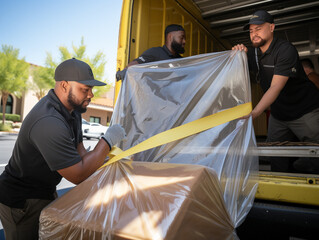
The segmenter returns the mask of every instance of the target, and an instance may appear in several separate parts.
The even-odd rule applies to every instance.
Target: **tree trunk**
[[[8,92],[2,92],[2,110],[3,114],[2,115],[2,120],[4,126],[5,123],[5,113],[7,101],[9,94]]]

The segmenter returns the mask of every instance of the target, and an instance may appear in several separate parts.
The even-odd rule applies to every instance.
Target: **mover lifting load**
[[[99,170],[87,180],[47,207],[42,213],[40,221],[40,238],[45,239],[55,239],[61,235],[79,239],[108,239],[188,239],[234,239],[238,237],[242,239],[288,239],[293,236],[305,239],[316,239],[318,235],[319,209],[319,175],[283,173],[260,171],[258,181],[258,156],[300,156],[317,157],[319,153],[319,146],[270,146],[256,147],[254,131],[251,120],[236,120],[232,119],[213,128],[133,155],[134,162],[116,162]],[[121,87],[121,81],[116,83],[116,107],[112,122],[123,124],[128,132],[128,141],[120,146],[124,151],[140,144],[150,137],[169,129],[177,127],[208,115],[219,113],[250,102],[250,91],[254,106],[261,94],[258,85],[251,81],[251,91],[246,71],[245,57],[229,52],[220,52],[231,49],[232,44],[222,37],[212,28],[231,23],[229,19],[212,22],[206,21],[202,18],[210,13],[220,14],[217,9],[205,10],[214,1],[180,0],[123,0],[117,63],[117,70],[121,70],[130,62],[148,48],[164,44],[164,28],[170,24],[180,24],[185,28],[187,42],[184,57],[195,56],[180,60],[135,66],[128,70],[127,78]],[[244,10],[251,12],[255,11],[242,6],[266,7],[270,9],[275,4],[274,12],[279,14],[285,11],[285,3],[291,12],[304,8],[316,9],[319,1],[248,1],[244,3],[232,1],[218,1],[217,5],[222,3],[231,5],[219,7],[232,18],[233,9],[240,13]],[[262,136],[266,134],[266,115],[254,122],[255,134]],[[218,70],[199,66],[212,56],[222,59]],[[241,27],[223,31],[222,36],[239,36]],[[299,21],[302,16],[310,18],[319,14],[313,13],[295,15],[294,20]],[[243,74],[247,80],[238,83],[232,79]],[[219,52],[214,54],[193,56],[211,52]],[[221,69],[232,64],[236,68]],[[239,22],[246,17],[238,17],[234,20]],[[197,74],[199,69],[204,70],[206,74]],[[148,163],[139,161],[153,161],[161,163]],[[190,101],[186,100],[184,96],[191,96]],[[187,88],[182,90],[181,86],[188,84]],[[226,86],[220,83],[226,80]],[[191,79],[196,79],[193,86]]]

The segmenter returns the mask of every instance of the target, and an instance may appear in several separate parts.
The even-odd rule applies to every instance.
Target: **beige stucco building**
[[[86,112],[82,114],[82,118],[88,121],[101,123],[102,125],[106,125],[110,122],[113,111],[114,87],[112,87],[109,91],[102,96],[98,98],[93,98],[91,102],[88,107]],[[22,122],[23,120],[33,107],[38,101],[38,99],[36,96],[35,91],[29,88],[28,90],[23,93],[21,97],[18,97],[13,94],[10,94],[7,103],[6,109],[6,113],[19,114]],[[30,74],[28,81],[32,86],[33,79]],[[1,92],[0,94],[0,100],[1,98]],[[34,67],[35,65],[30,64]],[[1,105],[2,107],[2,100]]]

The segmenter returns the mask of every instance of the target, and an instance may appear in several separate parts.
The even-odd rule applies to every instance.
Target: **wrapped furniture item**
[[[237,239],[234,229],[243,222],[252,205],[257,187],[258,159],[254,151],[256,144],[251,118],[231,120],[205,131],[132,155],[134,161],[131,168],[123,161],[116,162],[99,170],[88,179],[54,202],[42,211],[40,219],[40,239]],[[127,140],[119,145],[121,149],[126,150],[160,133],[210,115],[221,112],[251,101],[246,53],[232,51],[228,51],[131,66],[128,70],[119,95],[112,118],[112,123],[119,123],[126,129]]]
[[[173,239],[192,240],[197,239],[230,239],[234,238],[233,226],[224,203],[218,178],[214,170],[201,166],[159,163],[133,162],[131,167],[124,162],[117,162],[98,171],[87,180],[65,194],[42,211],[40,219],[40,239]]]
[[[119,146],[124,150],[128,149],[159,133],[193,121],[251,101],[251,94],[246,53],[238,51],[225,51],[216,53],[198,55],[181,59],[170,60],[137,65],[129,67],[118,98],[112,118],[113,123],[118,123],[125,127],[128,139]],[[257,187],[258,171],[258,158],[254,153],[256,142],[251,118],[245,120],[239,119],[230,121],[195,135],[133,155],[133,159],[140,161],[177,163],[184,164],[194,164],[206,166],[214,169],[221,183],[224,201],[235,227],[240,225],[252,206]]]

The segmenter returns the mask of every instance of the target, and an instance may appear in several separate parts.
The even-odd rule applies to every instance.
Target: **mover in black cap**
[[[295,141],[319,143],[319,93],[314,83],[310,81],[304,71],[300,61],[297,49],[287,40],[276,38],[274,32],[275,26],[273,17],[266,10],[258,10],[253,14],[248,23],[244,26],[244,30],[249,28],[249,33],[252,46],[248,48],[242,44],[235,45],[232,49],[247,52],[249,71],[256,77],[265,93],[249,115],[244,118],[252,117],[253,119],[259,116],[266,110],[270,108],[270,113],[268,124],[267,142],[274,142]],[[319,173],[319,164],[317,159],[309,158],[300,158],[296,160],[289,158],[275,158],[271,158],[271,171],[288,172]]]
[[[164,36],[165,34],[165,44],[161,47],[153,47],[143,52],[140,56],[129,63],[123,70],[116,73],[116,77],[117,81],[124,80],[126,74],[127,68],[133,65],[146,63],[165,60],[183,57],[179,54],[183,54],[185,51],[184,47],[186,42],[186,37],[184,28],[180,25],[176,24],[169,24],[165,29]]]
[[[88,151],[84,148],[81,121],[81,112],[85,111],[93,95],[92,90],[93,86],[102,86],[106,84],[96,80],[89,65],[76,59],[70,59],[63,62],[55,69],[55,87],[35,105],[23,121],[13,152],[8,164],[0,177],[0,219],[3,226],[6,239],[38,239],[39,225],[39,217],[42,209],[56,198],[56,185],[61,181],[62,177],[75,184],[79,184],[86,179],[104,164],[105,159],[112,147],[121,141],[125,135],[125,130],[118,124],[111,125],[98,142],[92,151]],[[11,216],[18,216],[19,221]]]

